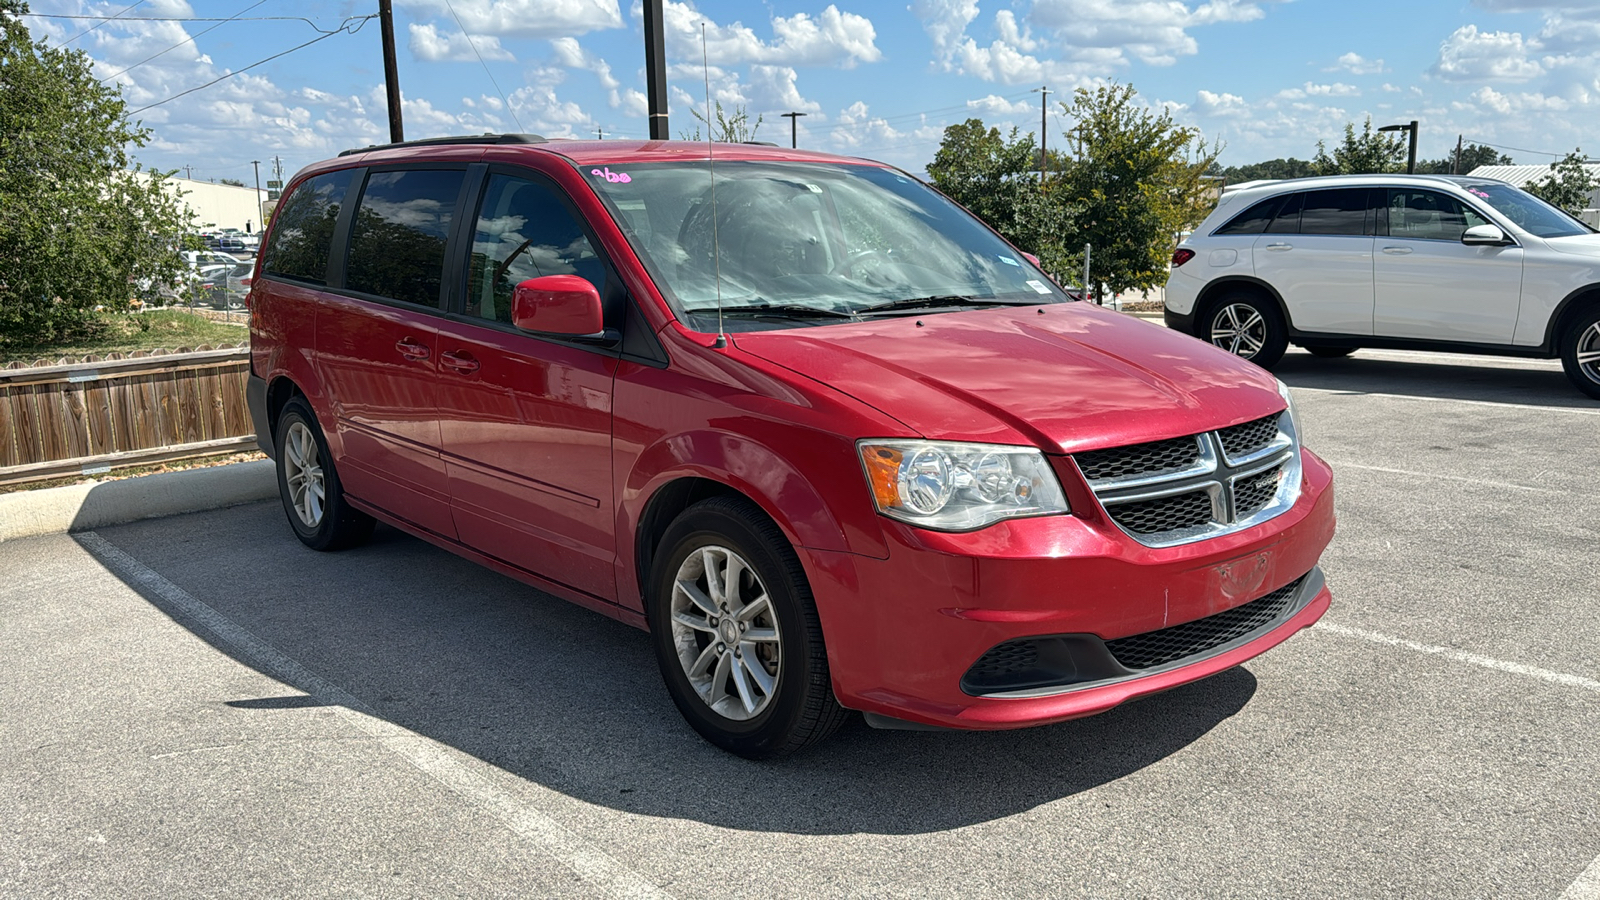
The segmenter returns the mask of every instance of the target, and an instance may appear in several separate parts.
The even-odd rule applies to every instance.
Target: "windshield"
[[[1463,184],[1464,189],[1486,202],[1525,231],[1542,238],[1566,237],[1594,233],[1591,228],[1562,210],[1522,190],[1503,183],[1486,182]]]
[[[727,331],[833,324],[910,310],[951,311],[974,306],[1055,303],[1071,299],[1026,259],[965,212],[932,189],[894,170],[865,165],[733,161],[716,163],[715,219],[712,214],[711,177],[704,163],[658,163],[583,169],[686,326],[715,332],[719,280]]]

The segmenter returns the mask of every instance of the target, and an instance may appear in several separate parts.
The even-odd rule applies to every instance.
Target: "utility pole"
[[[597,140],[603,140],[604,133],[601,127],[597,126],[596,128]]]
[[[647,84],[647,110],[649,126],[649,136],[651,140],[670,140],[668,125],[668,104],[665,59],[663,14],[664,0],[643,0],[643,25],[645,41],[645,65]]]
[[[379,0],[379,13],[383,60],[385,76],[391,142],[398,143],[404,141],[400,88],[398,80],[392,9],[391,0]]]
[[[1463,136],[1458,133],[1458,142],[1454,158],[1453,157],[1451,175],[1462,174],[1459,170],[1461,165],[1463,146]]]
[[[255,175],[255,183],[257,207],[257,218],[255,221],[260,222],[264,220],[264,205],[262,202],[260,191],[259,164],[259,160],[251,160]]]
[[[1041,190],[1043,187],[1047,170],[1047,152],[1046,145],[1047,123],[1047,97],[1052,91],[1045,85],[1037,89],[1033,89],[1029,92],[1037,92],[1041,94],[1041,120],[1040,143],[1040,178]]]
[[[184,167],[186,180],[192,180],[192,166],[186,165]]]
[[[792,149],[797,149],[797,121],[798,117],[803,117],[808,114],[804,112],[792,111],[781,114],[781,117],[786,117],[791,119],[791,145]]]
[[[281,158],[275,155],[273,158],[274,162],[274,175],[276,180],[282,181],[282,173]]]

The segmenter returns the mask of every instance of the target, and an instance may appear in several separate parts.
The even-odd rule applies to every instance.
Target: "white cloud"
[[[409,48],[417,58],[426,61],[453,61],[476,62],[481,54],[483,60],[509,61],[516,58],[501,46],[498,38],[491,36],[469,36],[460,32],[441,35],[433,24],[410,23],[409,28]]]
[[[1250,105],[1243,97],[1230,93],[1214,93],[1203,89],[1197,92],[1197,101],[1194,109],[1202,115],[1226,118],[1237,118],[1250,114]]]
[[[1172,65],[1179,56],[1196,54],[1198,45],[1187,29],[1197,26],[1228,22],[1242,22],[1261,18],[1265,14],[1257,3],[1234,0],[1216,0],[1192,8],[1177,0],[1036,0],[1029,18],[1036,26],[1053,30],[1064,47],[1111,48],[1130,54],[1150,65]]]
[[[913,14],[922,22],[924,30],[933,41],[936,56],[948,70],[955,53],[962,45],[966,29],[977,17],[979,10],[977,0],[915,0],[911,7]]]
[[[801,96],[797,86],[798,75],[795,69],[783,66],[752,65],[749,69],[751,102],[756,111],[772,110],[780,112],[797,111],[809,113],[819,113],[822,108],[820,104]]]
[[[1038,107],[1034,104],[1027,101],[1011,101],[997,95],[991,94],[979,99],[966,101],[966,106],[969,110],[985,112],[993,115],[1010,116],[1025,115],[1036,111]]]
[[[773,41],[764,41],[750,28],[737,21],[729,25],[719,25],[698,11],[689,3],[666,0],[663,17],[670,56],[687,59],[701,59],[701,25],[705,25],[706,54],[711,62],[720,65],[747,63],[792,66],[834,66],[852,68],[862,62],[876,62],[883,56],[875,44],[876,33],[872,22],[863,16],[841,11],[831,4],[814,17],[802,12],[789,17],[775,16],[771,19]]]
[[[1526,81],[1541,74],[1544,70],[1538,61],[1530,58],[1530,53],[1537,51],[1537,41],[1525,41],[1521,33],[1498,31],[1480,32],[1475,25],[1470,24],[1457,29],[1441,45],[1438,59],[1430,70],[1431,74],[1448,81],[1491,81],[1514,82]]]
[[[543,38],[579,35],[597,30],[622,27],[623,21],[616,0],[451,0],[447,5],[446,0],[396,0],[397,5],[413,11],[433,14],[452,23],[458,15],[462,27],[473,36],[509,36]]]
[[[1354,52],[1349,52],[1340,56],[1334,66],[1323,69],[1324,72],[1344,71],[1357,75],[1379,74],[1386,71],[1384,59],[1368,59]]]

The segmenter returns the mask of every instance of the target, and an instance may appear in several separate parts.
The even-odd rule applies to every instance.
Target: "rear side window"
[[[1302,203],[1305,197],[1304,193],[1296,193],[1286,197],[1277,215],[1267,228],[1265,233],[1280,234],[1295,234],[1300,233],[1300,223]]]
[[[1341,189],[1313,191],[1306,194],[1302,208],[1299,233],[1309,235],[1347,235],[1362,236],[1367,234],[1368,188],[1348,188]]]
[[[362,194],[351,233],[344,285],[347,289],[398,301],[433,307],[440,306],[445,251],[453,214],[466,172],[462,170],[407,170],[371,173]]]
[[[334,230],[352,178],[352,170],[343,170],[315,176],[301,183],[282,203],[275,213],[275,222],[270,242],[263,254],[262,268],[263,274],[319,285],[325,284]]]
[[[1262,233],[1273,218],[1283,198],[1279,196],[1266,199],[1253,205],[1213,233],[1217,235],[1242,235]]]
[[[581,225],[551,188],[532,180],[497,173],[490,177],[475,227],[469,268],[468,315],[510,324],[512,295],[515,285],[527,279],[556,274],[577,275],[589,281],[604,296],[606,269],[585,235]]]

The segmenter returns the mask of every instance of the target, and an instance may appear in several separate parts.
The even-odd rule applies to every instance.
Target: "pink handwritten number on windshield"
[[[617,183],[627,183],[631,182],[631,176],[625,173],[612,173],[608,167],[603,169],[597,168],[592,170],[592,175],[599,177],[604,177],[608,182]]]

